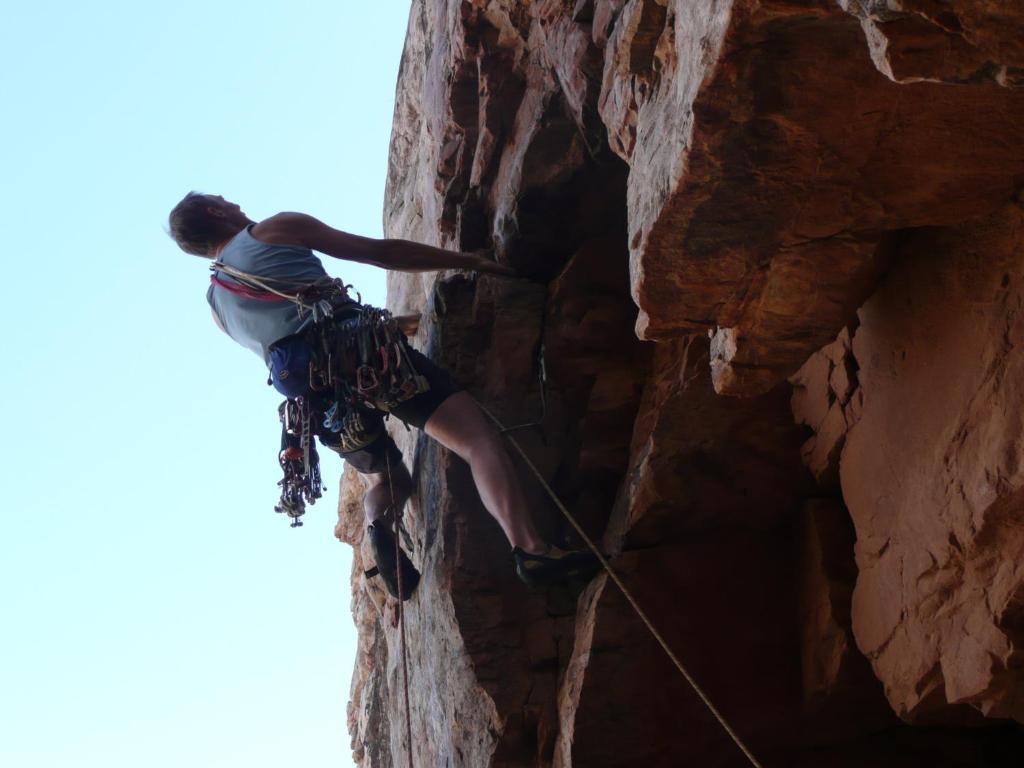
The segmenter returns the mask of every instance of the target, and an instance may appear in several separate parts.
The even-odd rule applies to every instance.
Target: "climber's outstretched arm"
[[[428,271],[456,268],[514,276],[514,270],[478,253],[463,253],[399,239],[373,239],[350,234],[333,228],[311,216],[299,213],[280,213],[255,225],[252,231],[253,236],[262,241],[279,244],[302,245],[333,257],[368,264],[386,269],[411,272]]]

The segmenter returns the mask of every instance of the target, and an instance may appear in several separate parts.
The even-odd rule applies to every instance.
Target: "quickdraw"
[[[358,366],[355,379],[356,390],[361,398],[379,411],[391,411],[397,404],[428,390],[430,386],[425,377],[418,372],[409,353],[406,339],[388,310],[367,307],[358,314],[359,325],[354,335],[358,346]]]
[[[307,503],[313,505],[326,489],[322,484],[318,454],[311,438],[310,421],[310,403],[305,397],[285,401],[278,410],[283,426],[284,437],[279,461],[285,477],[277,484],[281,489],[281,495],[274,512],[285,514],[290,518],[292,528],[301,527]]]
[[[358,403],[387,413],[402,402],[430,389],[429,382],[416,369],[409,355],[406,339],[397,322],[387,310],[363,306],[355,316],[318,326],[316,332],[320,337],[321,359],[328,359],[326,376],[319,370],[314,380],[332,382],[336,378],[348,385],[354,384],[355,399]],[[333,358],[343,358],[347,363],[339,368]],[[333,350],[342,352],[331,356]]]
[[[338,444],[330,446],[341,453],[345,453],[355,451],[365,447],[378,438],[384,430],[382,423],[376,420],[370,420],[363,409],[358,407],[350,407],[346,410],[341,402],[335,401],[325,413],[323,426],[331,432],[337,434]]]

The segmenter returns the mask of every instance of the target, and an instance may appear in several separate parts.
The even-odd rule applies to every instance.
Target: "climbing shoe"
[[[530,554],[517,547],[513,551],[517,576],[528,586],[541,587],[569,580],[571,578],[589,580],[601,569],[600,560],[589,550],[565,550],[553,545],[542,555]]]
[[[367,532],[376,563],[376,567],[366,572],[367,577],[380,575],[388,592],[394,597],[399,598],[398,574],[395,561],[396,551],[394,535],[385,522],[369,524]],[[399,550],[402,584],[403,600],[409,599],[419,583],[420,574],[403,551]]]

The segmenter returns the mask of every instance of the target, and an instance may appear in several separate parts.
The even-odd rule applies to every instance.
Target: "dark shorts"
[[[431,416],[446,399],[461,389],[446,371],[415,349],[409,348],[412,361],[418,372],[425,377],[430,384],[430,389],[407,400],[392,410],[391,414],[404,423],[422,429]],[[388,433],[383,430],[382,435],[365,447],[354,452],[340,452],[341,456],[361,474],[373,474],[386,472],[389,463],[394,467],[402,462],[401,453]],[[385,414],[375,411],[373,417],[383,422]]]

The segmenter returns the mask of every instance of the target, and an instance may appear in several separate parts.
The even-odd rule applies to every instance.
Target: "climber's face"
[[[211,216],[224,219],[224,223],[233,227],[241,228],[247,225],[250,221],[238,204],[226,200],[221,195],[204,195],[207,201],[207,211]]]

